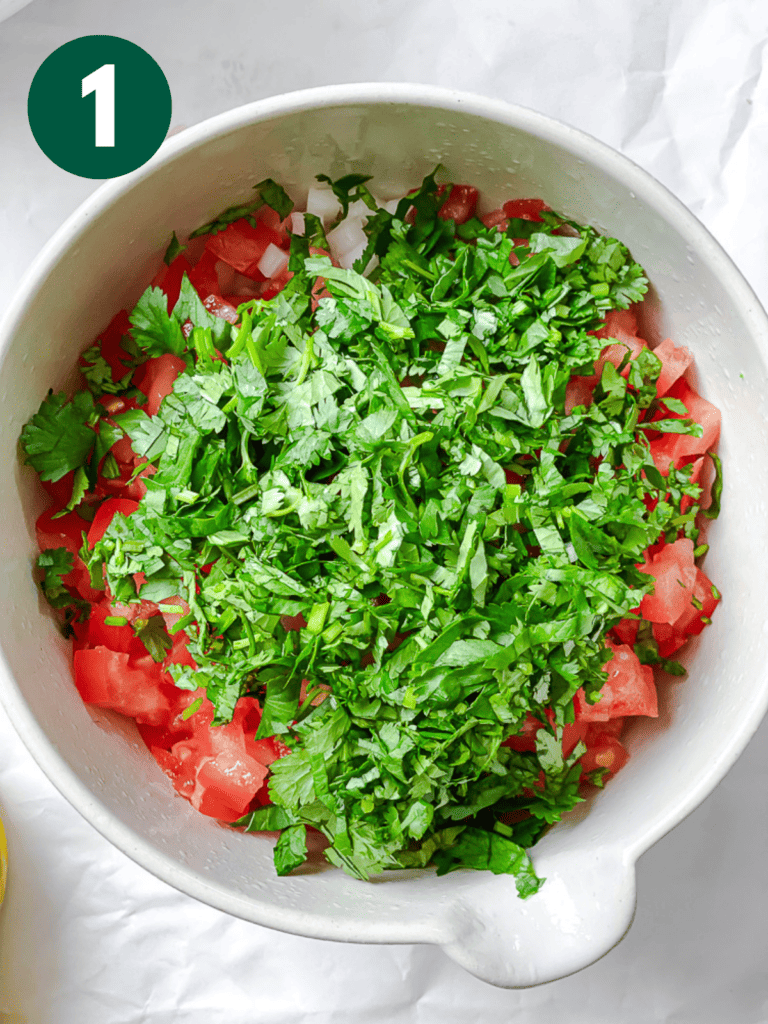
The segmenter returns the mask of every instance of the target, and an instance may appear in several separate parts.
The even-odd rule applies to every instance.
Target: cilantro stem
[[[236,505],[240,505],[248,501],[261,492],[261,486],[259,483],[255,483],[234,494],[231,499],[231,502]]]
[[[423,277],[427,280],[433,282],[436,280],[436,275],[415,263],[409,260],[403,260],[401,264],[404,267]]]
[[[203,705],[203,698],[200,697],[195,700],[182,712],[181,716],[183,720],[187,720]]]
[[[248,339],[252,334],[252,318],[250,310],[245,310],[243,314],[241,324],[235,339],[226,354],[227,358],[230,362],[238,356],[242,352],[246,345]]]
[[[261,361],[252,335],[249,334],[245,341],[245,347],[248,355],[255,368],[259,370],[260,373],[264,373]]]
[[[248,639],[248,656],[251,658],[255,657],[256,653],[256,640],[254,634],[253,629],[249,620],[246,614],[242,614],[241,619],[243,627]]]

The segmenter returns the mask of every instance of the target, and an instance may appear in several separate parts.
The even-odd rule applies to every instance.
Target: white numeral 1
[[[82,98],[87,97],[91,92],[95,93],[95,147],[115,147],[115,93],[114,64],[105,64],[87,76],[82,79]]]

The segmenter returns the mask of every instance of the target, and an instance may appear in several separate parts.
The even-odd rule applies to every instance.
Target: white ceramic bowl
[[[541,115],[497,102],[423,86],[358,85],[322,88],[258,102],[209,120],[168,141],[148,165],[101,188],[60,230],[31,268],[0,330],[2,419],[0,442],[5,559],[0,588],[0,640],[8,671],[1,680],[3,701],[31,753],[68,800],[105,836],[155,875],[206,903],[259,924],[313,937],[372,942],[437,943],[463,967],[489,982],[506,986],[531,985],[564,976],[596,960],[622,937],[634,915],[636,858],[704,799],[739,756],[768,705],[768,635],[764,625],[768,571],[766,516],[768,489],[768,322],[752,291],[710,235],[675,198],[629,160],[594,140]],[[70,655],[33,584],[34,521],[42,502],[33,472],[18,463],[18,433],[47,390],[71,383],[76,357],[118,310],[134,301],[156,270],[172,230],[183,234],[243,197],[266,175],[282,182],[299,202],[319,171],[337,176],[350,170],[373,173],[378,194],[399,197],[440,160],[454,180],[480,186],[486,210],[511,197],[539,196],[560,211],[623,239],[648,272],[653,287],[645,326],[652,343],[668,335],[695,352],[697,385],[723,413],[721,452],[726,467],[723,513],[711,529],[707,571],[725,595],[712,624],[685,654],[690,678],[662,683],[660,719],[635,723],[629,732],[630,762],[605,790],[550,831],[534,850],[535,866],[548,881],[536,896],[521,902],[511,878],[464,871],[438,878],[431,872],[399,872],[365,884],[332,869],[277,879],[268,838],[238,834],[194,812],[171,788],[127,720],[85,707],[72,684]]]

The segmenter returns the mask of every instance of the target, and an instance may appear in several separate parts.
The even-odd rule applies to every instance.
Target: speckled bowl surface
[[[378,84],[325,87],[257,102],[211,119],[167,141],[149,164],[100,188],[64,225],[33,264],[0,327],[0,456],[5,563],[0,583],[0,644],[8,672],[0,674],[1,697],[29,750],[62,793],[103,835],[155,875],[204,902],[257,923],[307,936],[356,941],[436,943],[470,972],[500,986],[532,985],[564,976],[591,963],[618,942],[631,922],[635,901],[635,863],[638,856],[703,800],[742,752],[768,706],[768,629],[764,623],[768,581],[768,320],[751,290],[713,238],[673,196],[625,157],[581,133],[530,111],[473,96],[417,85]],[[70,653],[33,584],[34,522],[43,502],[33,472],[18,463],[17,435],[50,386],[57,390],[73,382],[75,359],[120,308],[133,303],[156,271],[172,230],[181,236],[249,193],[253,184],[269,175],[284,184],[299,203],[319,171],[335,176],[351,170],[373,174],[376,193],[394,198],[414,186],[440,160],[454,180],[479,185],[486,210],[511,197],[540,196],[554,208],[624,240],[653,283],[643,326],[651,344],[669,336],[694,352],[696,385],[724,414],[720,452],[726,467],[722,515],[710,528],[706,571],[725,595],[710,627],[684,651],[688,679],[660,681],[660,718],[635,722],[628,731],[629,764],[603,791],[550,831],[534,849],[535,866],[548,881],[537,895],[521,902],[511,878],[464,871],[438,878],[431,872],[396,872],[366,884],[329,868],[277,879],[269,839],[235,833],[198,814],[174,793],[128,720],[84,706],[73,685]]]

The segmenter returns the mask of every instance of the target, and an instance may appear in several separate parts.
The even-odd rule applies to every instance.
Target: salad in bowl
[[[666,340],[653,351],[638,335],[636,312],[648,288],[644,273],[622,244],[551,211],[542,200],[517,199],[477,217],[478,191],[470,185],[437,184],[435,171],[395,204],[377,201],[365,175],[349,174],[311,193],[304,213],[271,178],[257,184],[255,200],[224,212],[180,244],[175,233],[158,274],[130,314],[123,310],[81,358],[84,390],[47,396],[20,436],[26,459],[39,473],[53,501],[36,523],[42,588],[74,642],[74,682],[86,702],[129,716],[174,788],[200,812],[251,831],[279,831],[273,859],[280,875],[305,863],[308,827],[325,836],[327,860],[362,880],[385,869],[436,866],[439,874],[465,866],[514,875],[520,895],[531,896],[540,886],[526,849],[628,759],[620,738],[626,718],[658,715],[654,669],[683,674],[673,654],[708,623],[720,595],[702,569],[701,517],[716,517],[720,489],[719,414],[684,378],[692,354]],[[715,501],[700,513],[705,459],[717,467]]]

